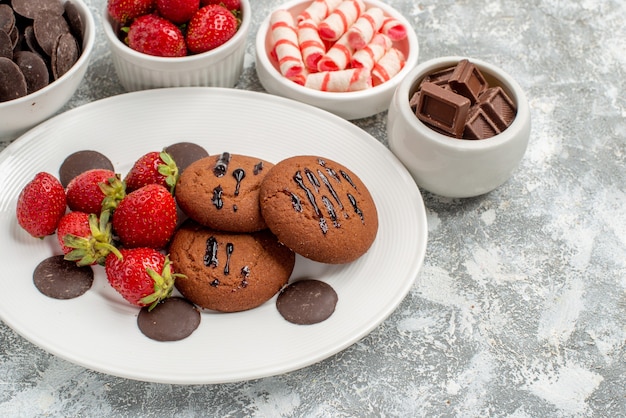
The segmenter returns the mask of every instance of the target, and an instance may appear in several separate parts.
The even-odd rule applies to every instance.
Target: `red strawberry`
[[[124,185],[119,178],[113,171],[105,169],[92,169],[84,172],[73,178],[68,184],[66,189],[67,199],[67,204],[72,211],[78,211],[99,214],[104,209],[114,209],[119,201],[125,196],[125,192]]]
[[[67,260],[76,261],[79,266],[99,264],[104,265],[106,256],[111,252],[119,254],[118,250],[113,245],[112,240],[111,225],[109,221],[109,211],[103,211],[99,219],[97,215],[93,213],[88,214],[84,212],[73,211],[64,215],[59,224],[57,231],[57,238]]]
[[[58,225],[57,232],[57,239],[64,254],[71,252],[74,248],[66,246],[63,238],[69,234],[80,237],[87,237],[91,235],[91,232],[89,224],[89,214],[84,212],[77,211],[73,211],[65,214],[61,219]]]
[[[200,0],[156,0],[157,10],[161,17],[167,19],[176,24],[182,24],[188,22],[196,11],[200,8]]]
[[[124,180],[126,184],[126,190],[131,192],[140,188],[148,184],[159,184],[167,188],[173,193],[178,177],[178,169],[176,164],[169,154],[164,152],[150,152],[142,156],[136,161]]]
[[[113,216],[113,227],[121,243],[127,247],[142,247],[163,248],[172,236],[177,222],[177,212],[175,199],[165,187],[155,184],[149,184],[128,194],[119,204]]]
[[[140,16],[151,13],[156,9],[156,0],[107,0],[107,11],[111,17],[123,25],[127,25],[134,19]]]
[[[184,36],[179,28],[173,23],[166,19],[153,14],[147,14],[139,17],[133,21],[128,30],[127,43],[129,47],[135,50],[149,55],[165,57],[181,57],[187,55],[187,49]]]
[[[238,22],[234,14],[224,7],[220,5],[207,5],[196,12],[189,22],[186,36],[187,46],[190,52],[195,53],[200,53],[208,51],[217,47],[223,44],[234,36],[238,28]]]
[[[174,285],[175,278],[181,276],[172,272],[170,259],[153,248],[135,248],[133,249],[121,249],[119,256],[113,253],[108,254],[105,263],[105,271],[109,282],[113,288],[132,304],[140,307],[147,306],[151,309],[164,299],[171,295]]]
[[[240,10],[241,8],[241,1],[239,0],[201,0],[201,6],[204,6],[212,4],[222,5],[227,8],[227,9],[232,11],[235,10]]]
[[[35,176],[22,190],[18,198],[16,212],[19,225],[31,235],[38,238],[53,234],[56,230],[59,222],[66,210],[66,196],[64,188],[58,179],[49,173],[43,172],[39,172]]]

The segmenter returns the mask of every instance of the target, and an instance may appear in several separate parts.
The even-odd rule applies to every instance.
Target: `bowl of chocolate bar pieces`
[[[418,65],[400,84],[395,92],[388,111],[387,130],[390,149],[408,169],[420,188],[441,196],[455,198],[475,197],[490,192],[507,181],[518,167],[525,153],[529,141],[531,125],[529,107],[525,94],[520,85],[507,73],[499,67],[478,59],[452,56],[432,59]]]
[[[380,0],[292,0],[274,9],[260,25],[256,38],[256,71],[262,85],[267,92],[314,106],[330,112],[348,120],[364,118],[387,110],[396,87],[407,73],[417,65],[419,47],[416,33],[403,15]]]
[[[0,138],[12,139],[52,116],[62,108],[76,91],[84,77],[88,67],[95,40],[95,26],[93,17],[89,9],[82,0],[14,0],[0,3]]]

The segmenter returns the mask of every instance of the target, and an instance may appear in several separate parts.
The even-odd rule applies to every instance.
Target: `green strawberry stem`
[[[147,272],[154,281],[154,292],[140,300],[144,305],[150,305],[147,310],[151,311],[155,307],[163,300],[171,296],[174,287],[175,279],[178,277],[185,277],[183,274],[172,273],[171,266],[171,262],[167,255],[165,261],[161,274],[159,274],[150,268],[145,269]]]
[[[161,159],[165,164],[160,164],[158,167],[158,171],[161,175],[166,176],[166,183],[169,187],[170,193],[174,194],[174,190],[179,176],[179,171],[177,166],[175,162],[167,152],[163,151],[159,154]]]
[[[97,215],[93,214],[89,214],[89,225],[91,233],[90,237],[82,237],[71,234],[67,234],[63,238],[64,245],[74,249],[63,257],[70,261],[76,261],[77,265],[82,266],[86,266],[96,264],[104,265],[105,260],[107,255],[112,252],[119,258],[122,257],[120,252],[112,243],[111,223],[109,222],[110,212],[107,210],[102,212],[99,219]]]
[[[119,175],[117,173],[116,176],[108,179],[108,183],[103,183],[105,182],[99,184],[101,190],[105,196],[102,202],[102,211],[114,211],[117,207],[119,203],[126,195],[126,188],[125,183],[121,180]]]

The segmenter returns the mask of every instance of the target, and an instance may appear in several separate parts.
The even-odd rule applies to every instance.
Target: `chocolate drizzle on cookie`
[[[342,210],[344,208],[342,203],[334,188],[332,186],[326,176],[319,170],[318,169],[318,174],[329,191],[334,199]]]
[[[236,185],[234,195],[237,196],[239,195],[241,182],[245,177],[246,175],[245,171],[241,168],[238,168],[234,170],[232,174],[236,181]]]
[[[219,245],[217,240],[213,235],[207,239],[206,246],[206,250],[203,259],[205,266],[215,268],[219,266],[219,260],[218,255]],[[231,257],[234,251],[234,244],[230,242],[226,244],[226,261],[223,272],[226,276],[230,274],[230,267]],[[215,279],[210,285],[215,287],[215,286],[219,285],[219,280]],[[248,269],[248,275],[249,273],[249,267]]]
[[[254,166],[253,171],[253,173],[255,176],[259,174],[263,170],[264,166],[262,161],[260,161]]]
[[[231,243],[227,243],[226,246],[227,260],[224,269],[224,275],[229,275],[230,273],[230,263],[232,254],[234,250],[234,245]]]
[[[308,187],[304,183],[302,173],[301,171],[297,171],[294,175],[293,178],[297,185],[304,191],[316,214],[319,220],[319,225],[324,235],[328,232],[328,226],[324,217],[317,203],[314,195]]]
[[[207,239],[206,246],[206,250],[203,261],[205,266],[210,267],[218,267],[218,260],[217,256],[218,248],[218,243],[215,237],[212,236]]]
[[[356,190],[357,188],[355,184],[352,180],[348,173],[342,170],[340,170],[341,176]]]
[[[305,193],[308,200],[311,204],[319,220],[320,227],[324,235],[328,232],[328,226],[324,216],[317,203],[313,190],[318,194],[322,193],[321,188],[323,184],[330,194],[333,200],[322,194],[321,200],[332,223],[335,228],[341,227],[338,212],[342,211],[344,219],[348,219],[350,216],[346,211],[339,195],[328,178],[321,169],[317,169],[315,174],[311,169],[305,167],[303,170],[308,182],[313,187],[307,187],[301,171],[297,171],[294,175],[293,178],[296,183]],[[340,175],[333,169],[327,166],[325,160],[319,159],[318,162],[320,166],[324,168],[329,177],[341,184],[342,178],[347,182],[356,190],[357,188],[350,176],[345,170],[339,170]],[[348,199],[354,211],[364,224],[364,216],[362,211],[359,207],[356,197],[350,193],[346,193]],[[298,212],[302,212],[302,205],[299,197],[295,194],[291,193],[292,204],[294,209]],[[339,211],[335,209],[335,203],[338,207]]]
[[[348,193],[347,195],[349,199],[356,214],[359,215],[359,216],[361,220],[363,224],[364,222],[364,218],[363,213],[359,207],[356,199],[354,196]]]
[[[331,201],[326,196],[322,196],[322,201],[324,204],[326,208],[331,220],[336,228],[340,227],[340,222],[339,224],[337,214]]]
[[[250,270],[249,266],[245,265],[247,266],[242,267],[241,272],[242,277],[241,286],[244,288],[248,286],[248,280],[247,282],[248,277],[250,274]]]
[[[312,185],[314,186],[316,194],[317,193],[319,193],[320,182],[311,170],[307,168],[304,169],[307,178]]]
[[[296,194],[292,193],[291,192],[291,196],[292,204],[293,208],[298,212],[302,212],[302,203],[300,199]]]
[[[217,161],[214,168],[213,172],[216,177],[222,177],[227,173],[228,169],[228,167],[231,157],[230,153],[226,152],[225,152],[220,155],[220,156]]]
[[[222,194],[223,194],[223,190],[221,186],[218,186],[213,189],[213,193],[212,202],[214,206],[218,209],[222,209],[223,205]]]

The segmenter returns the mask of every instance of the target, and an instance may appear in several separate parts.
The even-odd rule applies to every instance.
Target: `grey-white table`
[[[507,183],[485,196],[460,200],[444,199],[423,191],[429,225],[428,247],[423,269],[407,297],[386,321],[358,343],[320,363],[283,375],[245,382],[199,386],[177,386],[127,380],[91,371],[48,354],[0,324],[0,416],[138,417],[247,416],[375,417],[384,416],[626,417],[626,3],[622,0],[490,0],[388,0],[412,22],[420,42],[420,62],[441,55],[462,55],[490,61],[513,75],[527,92],[532,116],[532,131],[528,151],[519,169]],[[106,0],[86,0],[96,15],[98,30],[95,52],[86,79],[63,111],[122,92],[101,29],[101,16]],[[253,37],[263,17],[280,4],[280,0],[252,0],[254,22],[248,42],[244,73],[235,88],[262,91],[255,70]],[[386,113],[353,122],[386,145]]]

